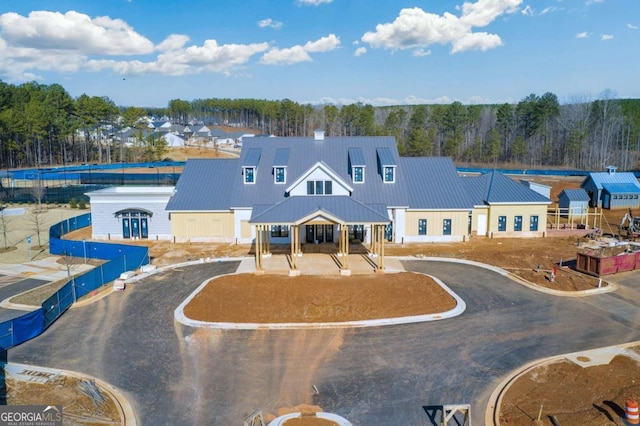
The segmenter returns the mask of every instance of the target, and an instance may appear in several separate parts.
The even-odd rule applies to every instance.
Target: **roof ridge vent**
[[[314,132],[314,140],[319,141],[323,141],[325,138],[325,133],[323,129],[316,129]]]
[[[607,166],[606,169],[608,174],[611,175],[615,174],[617,167],[616,166],[610,165],[611,166]]]

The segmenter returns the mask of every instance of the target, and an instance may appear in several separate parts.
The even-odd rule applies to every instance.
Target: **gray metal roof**
[[[409,208],[416,209],[471,209],[474,205],[473,200],[464,188],[451,159],[446,157],[412,157],[408,158],[400,158],[398,165],[398,173],[404,174],[410,197]]]
[[[236,174],[238,179],[242,179],[240,172],[238,159],[189,159],[186,164],[184,170],[179,179],[174,192],[167,205],[166,210],[171,211],[212,211],[229,210],[233,188],[229,183],[235,180]]]
[[[366,165],[364,157],[362,150],[362,148],[358,147],[356,147],[348,148],[349,161],[351,166],[364,166]]]
[[[565,198],[570,201],[590,201],[590,198],[588,194],[585,190],[580,188],[581,189],[565,189],[559,194],[559,198]]]
[[[633,173],[627,172],[617,172],[613,173],[605,172],[591,172],[585,179],[580,186],[584,187],[588,180],[592,180],[598,189],[602,189],[604,183],[631,183],[640,189],[640,183],[639,185],[638,180]]]
[[[274,137],[270,138],[245,138],[240,162],[245,165],[251,149],[261,148],[262,152],[259,165],[256,170],[255,183],[245,186],[240,178],[233,179],[234,191],[231,207],[250,207],[256,204],[272,204],[285,198],[285,189],[319,161],[335,172],[337,176],[353,189],[351,197],[366,204],[385,204],[389,206],[409,206],[409,200],[404,173],[400,170],[396,171],[395,183],[385,183],[382,176],[377,171],[376,147],[388,147],[397,161],[396,143],[394,137],[327,137],[323,140],[315,140],[311,137]],[[368,165],[364,184],[353,185],[349,165],[348,148],[361,148],[364,158],[364,162]],[[273,169],[276,153],[279,148],[289,148],[289,159],[285,186],[274,184]]]
[[[278,148],[276,151],[273,166],[287,166],[289,161],[289,148]]]
[[[298,224],[317,216],[324,216],[343,224],[355,224],[370,223],[385,224],[390,222],[385,204],[366,205],[347,196],[298,196],[287,198],[274,205],[260,205],[254,207],[249,223],[276,224]]]
[[[610,194],[640,194],[640,187],[631,183],[603,183],[602,185],[604,190]]]
[[[550,199],[496,171],[493,171],[477,177],[465,177],[461,178],[467,190],[474,200],[474,205],[501,203],[551,203]]]
[[[261,156],[262,150],[261,148],[250,148],[247,151],[247,155],[243,159],[243,167],[256,167],[259,165]]]
[[[397,161],[391,151],[388,147],[378,147],[377,150],[378,160],[381,166],[397,166]]]

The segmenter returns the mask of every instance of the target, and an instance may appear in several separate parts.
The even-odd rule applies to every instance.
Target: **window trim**
[[[418,235],[420,236],[424,236],[428,235],[428,222],[426,218],[422,218],[418,219]]]
[[[256,168],[254,167],[244,167],[243,169],[244,179],[244,183],[247,184],[255,184],[255,176]],[[248,180],[250,175],[251,180]]]
[[[280,166],[275,166],[274,169],[274,183],[277,184],[286,184],[286,167]],[[283,172],[282,173],[282,181],[278,181],[279,171]]]
[[[444,218],[446,219],[443,219],[443,236],[448,236],[452,235],[452,219],[448,218]]]
[[[514,217],[514,232],[522,232],[523,226],[523,216],[521,215],[517,215],[515,216]],[[519,217],[519,221],[518,223],[518,219]]]
[[[507,216],[505,215],[501,215],[499,216],[498,217],[498,226],[497,231],[500,232],[506,232],[507,228]],[[503,229],[501,229],[501,226],[503,226]],[[502,220],[500,219],[505,218]]]
[[[365,167],[363,166],[353,166],[352,169],[352,179],[353,183],[357,183],[360,184],[365,183]],[[358,175],[357,171],[360,171],[360,174]]]
[[[530,217],[530,222],[529,231],[532,232],[537,232],[539,228],[539,216],[537,215],[533,215],[531,216]],[[534,220],[535,217],[535,222]]]
[[[319,195],[317,196],[333,195],[332,187],[333,181],[331,180],[327,180],[321,179],[323,180],[307,180],[307,195]],[[322,193],[318,193],[317,189],[321,186]]]
[[[392,166],[383,166],[383,181],[386,183],[394,183],[395,181],[395,171],[396,167]],[[391,176],[391,180],[386,179],[388,178],[387,170],[391,172]]]

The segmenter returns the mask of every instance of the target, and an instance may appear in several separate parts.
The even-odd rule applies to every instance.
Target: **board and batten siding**
[[[489,236],[493,238],[510,237],[539,237],[543,236],[546,228],[547,214],[547,204],[534,204],[530,205],[518,204],[502,204],[500,205],[491,205],[489,209],[488,232]],[[530,231],[530,221],[532,216],[538,216],[538,231]],[[522,231],[514,231],[515,216],[522,216]],[[506,231],[499,231],[499,220],[500,216],[506,216]]]
[[[171,230],[176,242],[234,242],[234,216],[232,212],[173,212],[171,215]]]
[[[466,237],[468,233],[468,225],[469,211],[421,211],[407,210],[405,216],[404,242],[446,242],[463,241]],[[427,219],[427,235],[419,235],[419,219]],[[445,219],[451,219],[451,234],[445,236],[443,232]]]

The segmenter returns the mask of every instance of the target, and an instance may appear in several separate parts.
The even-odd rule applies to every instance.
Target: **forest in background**
[[[63,165],[92,162],[105,163],[140,160],[131,153],[136,150],[149,154],[162,151],[162,143],[157,136],[140,137],[139,146],[125,147],[117,133],[128,127],[146,128],[147,123],[139,121],[141,117],[167,118],[174,123],[229,126],[277,136],[312,136],[314,129],[324,129],[327,136],[395,136],[400,154],[406,156],[449,156],[457,163],[506,167],[544,168],[557,167],[585,170],[602,170],[609,165],[616,165],[621,171],[640,168],[640,99],[617,99],[612,91],[604,91],[597,99],[577,98],[561,104],[554,93],[532,94],[515,104],[485,105],[464,105],[460,103],[429,105],[375,106],[359,103],[341,106],[301,104],[291,100],[221,99],[171,100],[165,108],[146,108],[134,106],[117,106],[107,97],[81,95],[74,99],[60,84],[44,85],[33,82],[13,86],[0,81],[0,168],[10,168]]]

